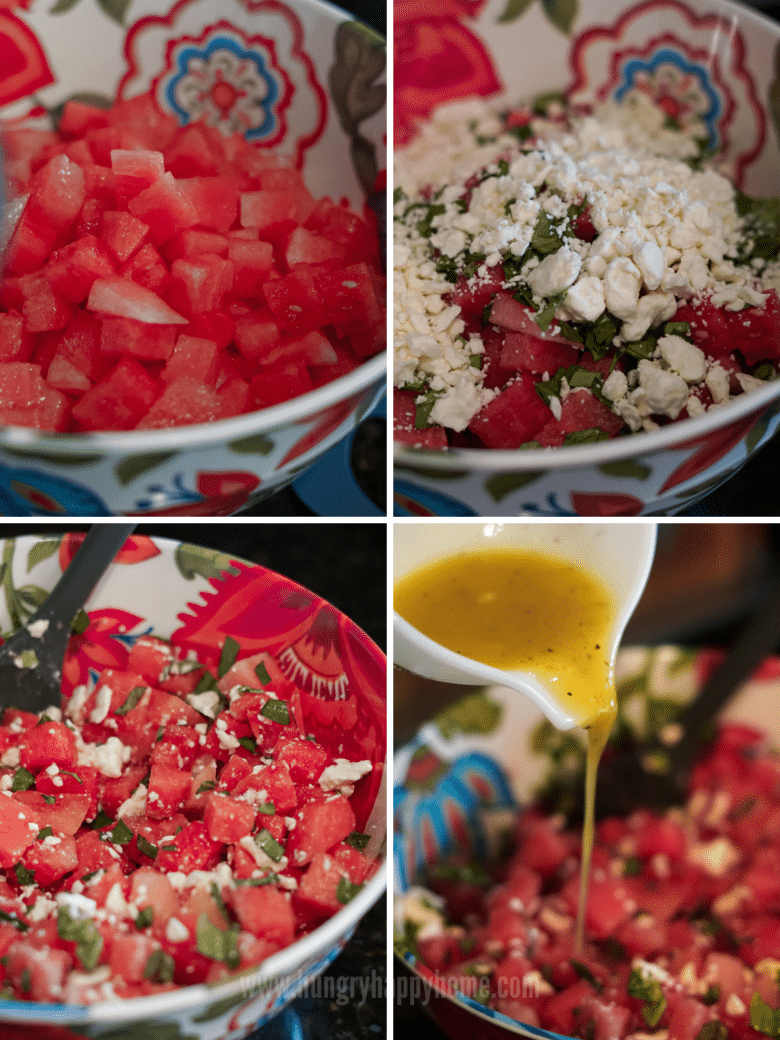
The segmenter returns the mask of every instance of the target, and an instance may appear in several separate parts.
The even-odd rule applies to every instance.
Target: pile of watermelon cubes
[[[73,100],[66,103],[56,132],[6,124],[2,137],[11,189],[21,210],[7,250],[0,293],[0,423],[56,431],[156,429],[228,418],[283,402],[345,375],[385,346],[385,290],[375,221],[354,214],[345,203],[313,198],[290,160],[252,146],[239,134],[228,137],[201,121],[182,127],[147,94],[120,102],[108,111]]]
[[[3,998],[83,1004],[162,992],[184,984],[219,981],[234,970],[253,967],[320,924],[353,898],[379,865],[362,852],[369,838],[355,827],[365,821],[367,791],[376,791],[373,761],[339,758],[340,745],[327,747],[309,734],[302,694],[265,652],[237,660],[218,679],[166,642],[150,635],[141,637],[130,650],[125,670],[105,669],[92,690],[78,686],[61,707],[40,715],[6,708],[0,726],[0,982]]]

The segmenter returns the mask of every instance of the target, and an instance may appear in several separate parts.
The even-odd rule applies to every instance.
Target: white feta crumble
[[[337,758],[333,764],[325,768],[319,778],[318,782],[323,791],[331,791],[348,784],[352,784],[372,770],[371,761],[365,760],[358,762],[352,762],[342,758]]]

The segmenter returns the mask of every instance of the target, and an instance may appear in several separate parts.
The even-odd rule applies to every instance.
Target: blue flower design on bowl
[[[101,498],[88,488],[58,476],[24,467],[12,467],[0,465],[0,513],[6,516],[53,516],[61,515],[84,516],[112,516],[111,512]]]
[[[162,85],[163,96],[183,125],[202,118],[225,133],[242,132],[248,140],[263,141],[277,133],[279,123],[278,104],[285,95],[285,88],[278,71],[273,69],[269,57],[260,49],[249,49],[231,32],[221,31],[206,42],[181,41],[172,55],[173,71]]]

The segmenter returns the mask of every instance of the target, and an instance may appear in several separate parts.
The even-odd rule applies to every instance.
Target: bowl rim
[[[183,425],[164,429],[105,432],[51,432],[16,426],[0,426],[0,456],[7,447],[21,453],[27,448],[30,454],[47,450],[76,457],[102,451],[108,454],[155,452],[159,450],[214,446],[261,433],[270,433],[280,428],[312,421],[316,413],[366,389],[386,372],[386,350],[369,359],[349,373],[299,396],[267,408],[212,422]]]
[[[530,449],[493,449],[453,448],[437,451],[416,448],[398,442],[394,443],[394,465],[415,470],[445,469],[460,470],[464,468],[474,471],[534,471],[578,469],[588,466],[654,454],[667,450],[684,450],[690,441],[704,437],[754,413],[758,413],[780,402],[780,376],[765,386],[741,395],[737,398],[700,416],[671,423],[654,431],[635,433],[591,444],[562,447]]]
[[[378,869],[353,899],[315,929],[269,957],[257,966],[251,966],[235,976],[213,983],[199,983],[156,994],[138,997],[122,998],[85,1005],[0,1000],[0,1023],[95,1023],[132,1022],[143,1018],[184,1011],[192,1005],[224,999],[245,991],[247,1000],[286,975],[303,987],[309,969],[301,969],[301,961],[325,951],[324,955],[333,951],[342,935],[348,940],[360,919],[381,897],[387,886],[387,832],[381,852],[377,857]],[[254,568],[260,568],[313,595],[350,621],[382,656],[386,656],[373,640],[346,614],[298,582],[262,564],[247,560],[238,554],[226,553],[228,558]],[[171,553],[185,542],[162,535],[145,535]],[[18,542],[25,539],[35,542],[49,539],[50,535],[44,529],[39,533],[20,534],[0,540]],[[377,801],[386,797],[385,787],[388,779],[388,759],[386,750],[382,785],[379,789]],[[186,598],[188,602],[195,595],[191,591]]]

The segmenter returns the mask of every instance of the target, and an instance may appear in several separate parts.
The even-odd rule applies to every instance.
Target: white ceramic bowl
[[[341,10],[321,0],[288,0],[284,3],[243,4],[238,0],[132,0],[123,15],[111,1],[96,12],[93,4],[37,4],[20,19],[8,13],[3,24],[10,56],[20,65],[14,76],[0,74],[2,117],[24,116],[37,106],[56,108],[73,95],[86,93],[112,99],[133,96],[173,77],[176,41],[188,41],[197,58],[204,59],[217,38],[235,54],[251,59],[276,83],[290,86],[284,107],[270,112],[270,125],[263,139],[302,158],[307,185],[315,196],[347,197],[356,212],[362,213],[369,197],[383,209],[384,202],[371,178],[384,169],[385,108],[368,104],[360,79],[381,81],[385,41]],[[16,427],[0,428],[0,514],[17,516],[52,515],[229,515],[278,491],[340,439],[348,435],[380,399],[385,387],[385,355],[380,353],[335,381],[283,404],[219,422],[158,431],[49,435]],[[346,63],[352,71],[346,87],[334,85],[330,70]],[[351,132],[343,130],[339,113],[354,103],[358,107]],[[361,169],[353,163],[353,150],[360,137]]]
[[[303,639],[318,643],[316,625],[325,622],[334,650],[342,660],[345,676],[364,718],[374,720],[382,733],[385,715],[384,655],[356,625],[322,599],[274,572],[214,550],[159,538],[135,535],[127,543],[86,605],[94,625],[86,630],[76,658],[66,668],[68,683],[83,678],[90,667],[99,671],[111,660],[120,669],[134,636],[149,631],[195,647],[200,639],[210,646],[216,636],[228,637],[235,623],[237,640],[247,647],[247,635],[238,635],[243,621],[251,620],[253,653],[266,646],[276,655]],[[51,1037],[80,1036],[120,1038],[188,1036],[208,1040],[245,1034],[273,1017],[340,953],[360,919],[386,889],[383,864],[352,901],[318,928],[241,976],[220,984],[188,986],[158,995],[95,1004],[85,1007],[0,1000],[0,1036],[18,1035],[43,1040],[53,1024],[61,1029]],[[79,543],[73,535],[27,536],[0,542],[0,555],[6,565],[0,613],[0,631],[10,630],[10,609],[25,609],[38,590],[51,589]],[[368,824],[377,853],[381,855],[385,832],[385,794],[379,769]],[[280,599],[286,591],[294,593],[295,607],[280,618]]]
[[[446,853],[467,848],[470,840],[475,856],[484,856],[488,838],[479,818],[484,805],[510,809],[525,803],[546,779],[560,771],[550,757],[532,749],[531,738],[543,718],[530,701],[503,687],[492,687],[469,696],[420,729],[416,737],[394,756],[394,894],[397,907],[423,865],[436,862]],[[616,674],[618,689],[625,682],[626,696],[621,700],[619,719],[640,736],[648,695],[683,704],[699,689],[717,657],[709,650],[696,651],[668,646],[624,649],[618,655]],[[518,1022],[456,991],[419,964],[401,939],[396,936],[396,950],[413,977],[404,984],[452,1040],[477,1036],[484,1040],[499,1040],[507,1036],[561,1040],[559,1034]],[[780,720],[776,708],[780,687],[780,661],[773,657],[732,698],[722,717],[763,730],[776,745],[780,740]]]
[[[435,19],[428,7],[396,0],[394,105],[397,143],[406,139],[415,118],[424,118],[437,104],[475,95],[507,103],[562,89],[578,103],[611,98],[641,77],[646,89],[665,96],[683,114],[693,106],[702,117],[741,189],[756,196],[777,196],[777,171],[780,166],[778,111],[771,99],[778,89],[776,57],[780,43],[780,25],[742,5],[724,0],[579,0],[578,5],[477,3]],[[780,422],[780,380],[718,410],[656,431],[588,445],[540,451],[452,449],[436,452],[395,445],[395,511],[398,516],[605,516],[672,515],[688,507],[723,482],[775,433]],[[439,48],[429,45],[435,31]],[[438,61],[446,50],[446,67]]]

